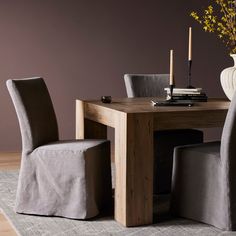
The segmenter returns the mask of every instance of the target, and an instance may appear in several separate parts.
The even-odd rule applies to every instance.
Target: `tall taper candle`
[[[189,27],[189,41],[188,56],[188,60],[191,61],[192,59],[192,27]]]
[[[170,50],[170,85],[173,85],[174,83],[174,75],[173,72],[174,74],[173,68],[174,70],[173,63],[173,50]]]

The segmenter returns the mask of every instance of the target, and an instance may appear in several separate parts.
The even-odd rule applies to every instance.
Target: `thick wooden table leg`
[[[75,132],[76,139],[84,139],[84,122],[85,124],[84,119],[84,102],[81,100],[76,100],[76,109],[75,126],[76,126],[75,128],[76,134]]]
[[[147,224],[151,224],[153,219],[153,201],[152,197],[153,191],[153,117],[149,114],[128,114],[122,113],[117,117],[115,131],[115,155],[116,177],[115,200],[115,219],[125,226],[134,226]]]

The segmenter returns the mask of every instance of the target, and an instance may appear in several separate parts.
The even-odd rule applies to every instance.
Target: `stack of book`
[[[206,102],[207,100],[207,96],[202,90],[202,88],[174,88],[173,90],[172,99],[175,100],[189,100],[197,102]],[[170,88],[165,88],[165,90],[167,93],[167,99],[170,99]]]

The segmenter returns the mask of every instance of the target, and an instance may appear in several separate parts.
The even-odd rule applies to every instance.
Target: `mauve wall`
[[[168,73],[169,67],[169,49],[175,49],[175,77],[177,86],[185,86],[187,70],[186,62],[187,56],[188,26],[193,25],[193,84],[206,90],[209,96],[217,96],[224,97],[219,80],[219,75],[222,69],[232,64],[232,62],[226,53],[223,45],[212,35],[204,33],[196,23],[189,16],[191,9],[199,9],[205,1],[184,0],[178,1],[142,0],[102,0],[98,1],[92,0],[8,0],[0,1],[0,109],[1,113],[0,134],[0,150],[14,151],[20,149],[21,143],[19,129],[14,110],[5,85],[5,81],[10,78],[19,78],[37,76],[44,77],[51,93],[57,114],[62,138],[73,138],[75,126],[75,98],[96,98],[106,94],[119,97],[125,96],[125,89],[122,77],[124,73]],[[219,129],[206,136],[214,139],[219,137]]]

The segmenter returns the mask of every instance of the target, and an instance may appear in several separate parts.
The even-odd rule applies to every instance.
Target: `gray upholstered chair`
[[[33,79],[11,80],[7,80],[7,86],[16,110],[19,122],[22,138],[22,157],[17,192],[15,210],[19,213],[42,215],[50,215],[79,219],[84,219],[93,217],[97,215],[102,207],[111,202],[111,181],[110,158],[110,143],[106,140],[78,140],[60,141],[58,137],[58,126],[52,102],[44,80],[41,78],[31,78]]]
[[[236,144],[236,94],[235,94],[229,108],[225,122],[221,139],[221,142],[210,142],[202,144],[176,147],[174,153],[174,159],[172,183],[172,195],[171,206],[173,214],[209,224],[224,230],[236,230]]]
[[[172,173],[173,151],[175,146],[187,144],[199,143],[203,143],[203,132],[199,130],[187,129],[179,129],[177,130],[172,130],[158,131],[154,132],[154,156],[155,154],[154,163],[154,184],[153,188],[155,194],[164,193],[169,193],[171,190],[171,177]],[[166,93],[163,89],[169,86],[169,74],[125,74],[124,77],[125,84],[128,97],[159,97],[166,98]]]

